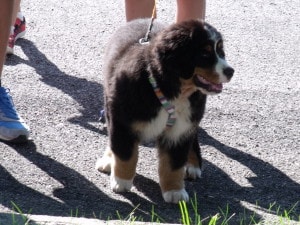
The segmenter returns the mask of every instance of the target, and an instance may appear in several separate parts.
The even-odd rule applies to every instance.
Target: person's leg
[[[10,29],[10,24],[11,26],[13,8],[14,4],[14,0],[1,0],[0,3],[0,87],[1,85],[1,76],[5,59],[6,57],[6,51],[8,40]]]
[[[14,49],[15,43],[17,40],[18,39],[24,37],[24,36],[26,32],[26,22],[24,17],[21,12],[20,6],[21,0],[15,0],[12,17],[10,31],[6,53],[9,54],[14,54]]]
[[[127,22],[135,19],[142,18],[151,18],[154,6],[154,0],[125,0],[125,4],[126,20]]]
[[[13,10],[14,0],[0,0],[0,140],[3,141],[18,143],[27,141],[29,136],[29,128],[22,120],[19,116],[14,106],[12,99],[10,95],[9,90],[1,86],[1,81],[3,69],[4,62],[6,57],[6,50],[8,41],[9,33],[12,17]]]
[[[191,19],[199,19],[204,21],[205,20],[206,4],[206,0],[177,0],[177,7],[176,22],[179,22]]]
[[[18,13],[21,12],[20,5],[21,0],[14,0],[15,3],[14,4],[12,18],[11,22],[11,26],[14,26],[15,24],[15,23],[17,16]]]

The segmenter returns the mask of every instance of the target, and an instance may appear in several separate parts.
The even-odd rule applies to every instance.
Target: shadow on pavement
[[[25,224],[32,225],[39,225],[39,224],[31,220],[27,217],[24,215],[17,214],[13,214],[13,215],[9,213],[0,213],[0,219],[1,217],[0,224],[1,225],[12,225],[10,224],[17,225]]]
[[[144,221],[151,221],[150,209],[154,207],[155,212],[166,222],[173,223],[178,223],[181,218],[178,205],[173,205],[164,203],[157,183],[141,175],[137,175],[134,183],[136,189],[144,194],[146,198],[139,196],[135,193],[126,193],[121,195],[125,198],[130,200],[132,204],[122,202],[111,198],[105,194],[97,187],[78,172],[58,162],[46,155],[38,153],[35,143],[31,142],[26,145],[20,146],[11,145],[16,151],[54,179],[61,183],[63,187],[53,191],[54,199],[17,181],[5,168],[0,165],[0,204],[12,209],[12,200],[25,213],[59,216],[71,216],[71,210],[77,210],[89,218],[97,218],[101,212],[101,219],[120,219],[116,214],[117,209],[121,215],[129,215],[132,211],[134,206],[139,206],[134,215],[142,217]],[[244,207],[241,202],[246,202],[268,211],[270,204],[275,202],[280,208],[278,213],[283,213],[283,209],[290,209],[299,199],[300,185],[272,165],[240,150],[223,144],[211,136],[201,128],[199,134],[201,144],[212,146],[223,154],[250,169],[256,176],[248,179],[252,186],[246,187],[241,186],[231,179],[229,175],[217,167],[214,163],[207,160],[203,178],[195,182],[186,182],[187,190],[192,197],[195,192],[198,204],[198,210],[202,218],[214,215],[222,210],[226,211],[227,205],[229,209],[228,215],[237,214],[231,219],[239,221],[238,215],[253,215],[253,211]],[[97,122],[99,111],[103,104],[101,95],[103,90],[100,84],[68,75],[61,71],[40,52],[31,41],[24,39],[19,42],[29,60],[24,60],[16,56],[8,60],[6,64],[23,63],[33,67],[40,76],[43,82],[66,93],[79,103],[84,108],[81,112],[82,116],[68,119],[70,122],[78,124],[89,130],[100,133],[99,129],[88,122]],[[300,213],[300,209],[297,205],[292,216],[296,219]],[[188,204],[190,209],[192,204]]]
[[[276,215],[284,215],[284,210],[289,210],[298,202],[291,215],[290,215],[294,220],[299,220],[298,216],[300,215],[300,194],[300,184],[294,181],[282,172],[270,164],[258,158],[232,147],[223,144],[211,136],[204,130],[200,128],[199,135],[201,144],[212,146],[220,152],[233,160],[234,160],[250,169],[256,176],[248,179],[252,186],[250,187],[245,187],[241,186],[232,180],[229,175],[224,172],[211,162],[207,162],[203,177],[200,181],[201,185],[190,183],[188,189],[194,189],[198,195],[199,210],[204,212],[202,218],[211,215],[213,209],[221,208],[224,212],[228,203],[229,209],[229,214],[237,213],[236,217],[240,214],[246,214],[249,220],[249,216],[255,213],[244,207],[240,202],[246,202],[254,205],[254,207],[266,212],[273,213]],[[269,210],[272,203],[276,203],[271,212]],[[259,214],[255,216],[259,219]]]
[[[121,215],[128,215],[132,210],[132,206],[121,201],[115,200],[104,194],[101,190],[79,173],[72,169],[56,161],[51,158],[36,151],[35,143],[31,142],[25,145],[11,145],[20,155],[24,157],[46,173],[50,177],[61,183],[63,187],[53,191],[54,198],[52,198],[27,186],[16,180],[5,168],[0,165],[0,187],[1,193],[0,204],[1,204],[8,208],[12,208],[12,201],[21,209],[23,213],[28,213],[42,215],[65,216],[72,216],[78,211],[79,216],[84,216],[90,218],[99,218],[101,213],[101,219],[113,218],[117,220],[116,209],[120,212]]]
[[[89,123],[92,122],[97,122],[99,118],[100,111],[103,107],[103,89],[101,84],[96,82],[90,81],[84,78],[80,78],[73,76],[67,74],[62,71],[53,63],[36,47],[34,43],[29,40],[25,39],[19,39],[17,43],[21,47],[23,52],[28,58],[28,60],[23,59],[16,55],[12,55],[6,59],[6,65],[14,65],[22,63],[27,65],[35,69],[36,73],[41,76],[41,81],[50,86],[60,90],[71,97],[76,101],[82,106],[83,110],[81,110],[81,116],[71,118],[68,120],[72,123],[77,124],[85,128],[95,132],[99,132],[99,128],[94,126]]]
[[[203,219],[214,215],[218,213],[228,213],[228,217],[234,215],[231,219],[229,224],[240,224],[241,220],[246,224],[252,224],[254,219],[257,223],[263,218],[252,210],[254,208],[266,213],[277,215],[284,215],[284,210],[289,210],[295,205],[289,216],[291,220],[299,221],[300,209],[299,205],[300,201],[299,193],[300,189],[300,184],[294,181],[278,169],[263,160],[246,153],[240,150],[223,144],[211,136],[204,130],[199,128],[199,136],[201,145],[208,145],[213,147],[223,154],[250,169],[256,176],[248,178],[251,186],[247,187],[238,184],[226,173],[217,167],[213,162],[205,161],[206,164],[202,178],[194,182],[186,181],[186,187],[192,200],[197,200],[198,206],[198,212]],[[131,201],[133,205],[139,206],[139,210],[148,212],[152,204],[156,213],[166,222],[178,223],[181,217],[178,205],[166,204],[162,199],[158,183],[139,174],[137,174],[134,181],[134,186],[138,191],[142,192],[147,199],[137,195],[136,193],[125,193],[121,196]],[[191,204],[188,205],[191,218],[195,218]],[[251,204],[250,209],[244,204]],[[274,207],[270,208],[271,204]]]

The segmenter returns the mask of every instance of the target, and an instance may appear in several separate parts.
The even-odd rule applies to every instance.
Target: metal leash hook
[[[145,37],[140,39],[139,42],[142,46],[143,45],[149,44],[149,38],[153,25],[154,20],[156,16],[156,0],[154,2],[153,12],[152,10],[152,12],[151,21],[148,28],[147,33],[146,32]]]
[[[149,39],[151,38],[149,38],[153,25],[154,20],[154,16],[152,16],[151,21],[148,28],[147,32],[144,38],[141,38],[139,41],[140,44],[143,45],[149,44]]]
[[[149,41],[144,38],[146,37],[142,38],[139,40],[139,44],[144,45],[150,44],[149,43]]]

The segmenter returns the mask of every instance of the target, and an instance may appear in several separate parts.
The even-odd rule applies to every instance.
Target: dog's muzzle
[[[222,92],[223,88],[223,83],[226,83],[230,81],[234,73],[234,69],[228,66],[225,67],[225,68],[218,73],[214,72],[212,72],[211,77],[214,77],[210,80],[207,78],[211,78],[208,76],[203,76],[203,70],[199,68],[195,68],[194,75],[194,82],[195,84],[200,90],[203,94],[217,94]]]

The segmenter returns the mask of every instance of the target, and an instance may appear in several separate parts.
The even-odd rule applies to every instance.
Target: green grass
[[[13,211],[14,211],[19,214],[18,215],[14,213],[10,216],[12,216],[12,224],[10,225],[22,225],[20,224],[24,225],[29,223],[29,220],[22,211],[20,207],[12,201],[11,202],[11,203],[13,207]],[[29,211],[28,213],[29,215],[31,211]]]
[[[134,224],[134,222],[143,222],[144,220],[141,216],[139,217],[135,216],[135,212],[139,207],[139,205],[135,207],[130,214],[124,217],[117,211],[117,216],[120,221],[124,221],[129,222]],[[155,211],[154,205],[153,207],[152,205],[151,214],[151,222],[154,223],[165,223],[165,222]]]
[[[276,202],[269,205],[269,209],[265,213],[276,215],[274,220],[267,222],[261,221],[264,220],[253,211],[252,215],[247,215],[245,211],[242,215],[238,215],[238,218],[233,220],[233,218],[237,217],[236,213],[230,214],[229,211],[229,207],[228,203],[225,209],[219,208],[219,212],[212,216],[207,218],[202,219],[199,214],[196,194],[194,198],[190,203],[190,209],[188,209],[188,203],[184,202],[180,202],[179,206],[181,214],[181,223],[185,225],[201,225],[205,224],[212,225],[236,225],[238,220],[239,225],[253,225],[258,224],[271,225],[288,225],[297,221],[300,225],[300,215],[296,215],[295,210],[299,203],[299,202],[295,203],[290,209],[286,209],[282,210],[280,206],[276,206]],[[192,219],[192,215],[194,215]]]
[[[186,225],[263,225],[289,225],[293,222],[298,221],[300,225],[300,215],[295,215],[295,210],[299,203],[294,204],[290,209],[281,210],[281,207],[276,205],[276,203],[271,203],[265,213],[274,215],[275,220],[267,222],[261,220],[265,219],[258,215],[254,212],[250,215],[246,213],[246,208],[243,214],[238,215],[234,213],[230,214],[230,208],[228,203],[224,209],[219,208],[217,214],[205,218],[201,218],[199,211],[197,199],[196,193],[194,197],[189,203],[183,202],[179,202],[180,216],[179,214],[180,219],[179,223]],[[135,212],[140,206],[136,206],[130,214],[123,218],[117,211],[117,213],[119,220],[129,222],[133,224],[136,222],[142,222],[143,218],[136,217]],[[151,222],[156,223],[166,223],[155,211],[153,205],[151,212]]]
[[[281,213],[281,208],[280,206],[276,206],[276,204],[275,202],[269,205],[269,207],[268,212],[272,212],[275,213],[278,217],[278,223],[281,225],[286,224],[290,224],[288,223],[292,220],[296,221],[295,220],[300,222],[300,215],[295,215],[295,208],[298,206],[299,202],[295,203],[290,209],[284,209]],[[274,208],[276,209],[273,209]]]
[[[296,215],[296,208],[300,202],[295,203],[293,206],[288,209],[283,209],[275,203],[271,203],[265,213],[269,214],[276,215],[274,220],[267,222],[262,221],[261,217],[254,212],[250,215],[246,214],[246,209],[241,215],[231,214],[228,203],[224,209],[220,208],[217,210],[218,212],[210,217],[202,218],[199,213],[199,207],[196,194],[195,194],[193,199],[191,199],[189,203],[183,202],[183,201],[178,204],[180,211],[180,215],[177,216],[180,217],[178,223],[186,225],[252,225],[260,224],[267,225],[290,225],[296,221],[300,223],[300,215]],[[11,221],[12,221],[10,225],[23,225],[30,224],[29,220],[19,206],[13,202],[11,202],[13,211]],[[119,220],[131,224],[135,224],[135,222],[142,222],[145,220],[140,216],[136,216],[135,213],[138,209],[139,205],[132,210],[130,214],[124,217],[116,210],[116,214]],[[157,223],[166,223],[155,211],[154,205],[150,211],[151,218],[150,222]],[[71,210],[70,217],[82,217],[77,208],[75,211]],[[109,221],[110,217],[105,219]],[[30,212],[25,214],[30,214],[31,210]],[[1,221],[0,225],[2,225]],[[100,216],[101,219],[101,213]]]

